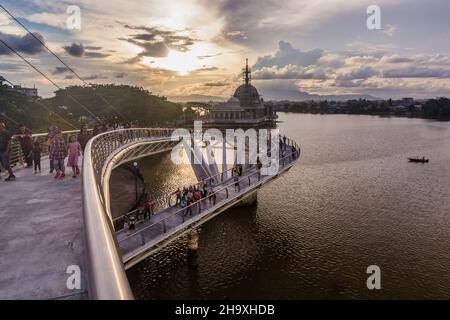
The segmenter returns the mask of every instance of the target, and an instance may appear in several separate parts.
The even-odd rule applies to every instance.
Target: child
[[[32,153],[34,165],[35,174],[37,174],[37,170],[39,167],[39,173],[41,173],[41,163],[40,165],[41,157],[41,148],[39,142],[36,141],[33,146],[32,151]]]
[[[64,160],[67,154],[67,149],[65,141],[62,134],[62,130],[58,129],[56,135],[52,140],[51,151],[52,159],[53,159],[56,171],[55,179],[65,179],[65,171]]]
[[[69,155],[68,158],[67,166],[72,167],[73,175],[72,177],[75,178],[80,172],[78,165],[78,158],[81,152],[81,147],[80,143],[76,140],[76,136],[72,135],[69,139],[68,150]]]
[[[135,229],[135,218],[132,214],[129,218],[128,227],[128,231],[127,235],[130,235]]]
[[[125,214],[123,218],[123,229],[126,230],[127,230],[127,234],[129,234],[129,218],[127,214]]]

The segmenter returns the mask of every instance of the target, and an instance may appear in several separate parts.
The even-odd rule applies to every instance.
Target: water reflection
[[[200,230],[199,266],[195,269],[189,268],[187,261],[186,239],[182,238],[128,271],[134,292],[138,298],[153,299],[231,298],[238,299],[260,299],[283,298],[287,299],[372,298],[450,298],[450,264],[448,231],[450,227],[450,123],[416,119],[382,118],[366,116],[280,114],[280,131],[302,144],[302,160],[286,175],[259,190],[257,204],[247,208],[231,209],[206,223]],[[145,168],[145,176],[154,194],[161,194],[196,180],[190,168],[178,168],[172,165],[168,156],[164,155],[139,165]],[[382,291],[369,291],[366,287],[366,267],[372,264],[380,265],[382,272]],[[432,160],[426,165],[407,163],[406,157],[424,154]]]

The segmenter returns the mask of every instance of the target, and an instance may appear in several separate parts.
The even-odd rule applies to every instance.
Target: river
[[[395,118],[349,115],[315,115],[279,113],[280,131],[298,142],[302,149],[302,159],[285,175],[259,190],[257,203],[251,207],[230,209],[203,225],[200,230],[198,268],[189,267],[187,263],[186,239],[181,239],[127,271],[135,296],[140,299],[414,299],[428,298],[450,299],[450,123],[419,119]],[[169,154],[141,160],[139,164],[153,195],[158,196],[195,180],[192,170],[187,167],[177,167],[171,163]],[[381,290],[368,290],[366,267],[377,264],[381,269]],[[429,164],[407,163],[408,156],[430,157]]]

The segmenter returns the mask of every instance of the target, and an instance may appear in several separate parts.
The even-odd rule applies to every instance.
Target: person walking
[[[210,205],[212,200],[213,201],[213,205],[217,204],[216,203],[215,183],[215,182],[213,178],[210,181],[208,193],[209,193],[209,201]]]
[[[16,178],[10,166],[10,155],[11,139],[11,135],[7,130],[6,132],[6,127],[4,123],[0,121],[0,163],[3,168],[9,173],[9,176],[4,180],[7,181],[15,180]]]
[[[240,174],[239,171],[239,167],[240,166],[236,165],[233,170],[234,183],[235,191],[235,193],[237,188],[237,192],[240,192],[240,187],[239,178]]]
[[[261,170],[262,166],[262,164],[259,157],[257,157],[256,165],[257,169],[257,170]]]
[[[87,125],[82,125],[79,133],[77,139],[81,147],[81,152],[84,152],[87,142],[90,140],[91,136],[91,134],[89,133]]]
[[[76,178],[80,173],[80,169],[78,166],[78,157],[80,156],[81,152],[81,146],[79,142],[77,140],[75,135],[71,136],[70,135],[68,148],[69,154],[69,158],[67,161],[67,166],[72,168],[73,175],[72,178]]]
[[[144,204],[143,209],[144,207],[144,219],[151,219],[152,213],[152,204],[150,200],[147,200]]]
[[[26,168],[32,168],[33,162],[32,149],[33,147],[32,142],[32,138],[30,130],[27,129],[23,124],[19,124],[18,131],[17,129],[16,136],[20,142],[23,158],[26,164]]]
[[[175,206],[177,206],[181,201],[181,192],[180,188],[177,188],[177,190],[175,192],[176,197],[176,201]]]
[[[33,146],[32,152],[34,167],[35,174],[37,174],[39,168],[39,173],[41,173],[41,148],[39,142],[36,141]]]
[[[48,134],[46,143],[44,144],[46,145],[49,157],[49,165],[50,169],[49,173],[52,174],[55,168],[54,166],[54,162],[52,154],[52,142],[56,134],[57,128],[56,126],[50,126],[48,130]]]
[[[55,136],[52,141],[51,149],[52,157],[54,161],[56,172],[55,179],[64,179],[65,177],[65,168],[64,161],[67,154],[67,147],[65,142],[63,138],[61,130],[58,129]]]
[[[80,173],[80,170],[78,164],[78,158],[81,152],[81,148],[80,143],[76,140],[76,136],[72,135],[69,139],[68,150],[68,159],[67,166],[71,167],[73,172],[73,174],[72,178],[76,178]]]

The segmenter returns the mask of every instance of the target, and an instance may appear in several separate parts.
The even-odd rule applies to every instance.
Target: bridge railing
[[[151,224],[123,238],[119,242],[119,244],[126,242],[134,238],[138,238],[137,243],[145,244],[152,239],[145,239],[145,233],[151,229],[155,229],[162,230],[162,234],[170,232],[169,228],[167,226],[169,225],[168,220],[169,220],[176,216],[181,216],[184,222],[188,212],[191,212],[190,216],[195,217],[195,214],[199,214],[210,206],[207,205],[212,202],[214,206],[218,195],[225,195],[225,199],[230,198],[230,188],[234,188],[237,183],[239,184],[239,188],[250,187],[252,183],[252,178],[257,176],[257,181],[261,181],[262,173],[263,168],[255,170],[255,165],[253,165],[247,170],[247,174],[235,181],[233,178],[231,183],[224,185],[218,186],[214,192],[210,193],[205,197],[200,199],[192,204],[182,208]],[[281,169],[292,163],[299,158],[301,150],[295,142],[288,141],[296,148],[296,152],[291,152],[285,156],[278,159]]]
[[[207,178],[195,184],[190,185],[197,188],[199,191],[205,183],[209,187],[213,180],[215,185],[222,184],[225,182],[234,180],[232,176],[227,174],[232,173],[232,171],[235,169],[232,167]],[[173,206],[176,201],[176,190],[168,195],[160,197],[151,201],[150,202],[152,212],[160,211]],[[133,216],[137,218],[140,213],[140,208],[133,210],[114,218],[113,223],[114,221],[115,230],[119,230],[123,228],[123,220],[125,216]],[[290,147],[294,147],[299,154],[300,152],[300,148],[294,140],[287,138],[286,141],[286,145]],[[280,162],[285,160],[281,159],[280,158]],[[250,167],[246,168],[249,169]]]
[[[118,246],[108,206],[109,200],[105,195],[105,184],[109,181],[104,181],[105,169],[108,165],[113,154],[119,149],[135,142],[160,138],[170,138],[173,130],[164,128],[137,128],[106,132],[92,138],[86,145],[83,161],[83,207],[89,283],[89,296],[94,299],[134,299],[124,269],[122,258]]]
[[[125,271],[121,251],[117,240],[109,207],[109,175],[114,166],[119,153],[127,152],[132,149],[135,144],[139,145],[146,141],[153,142],[163,142],[170,138],[174,129],[162,128],[134,128],[102,133],[92,138],[86,145],[83,160],[83,207],[85,238],[89,284],[89,296],[94,299],[134,299]],[[220,181],[224,181],[223,174]]]
[[[13,135],[11,140],[10,161],[11,166],[15,167],[24,165],[25,160],[21,148],[20,141],[18,135]],[[32,143],[39,142],[41,149],[41,155],[43,156],[48,155],[48,147],[47,142],[49,137],[48,133],[41,133],[37,134],[31,134]],[[67,142],[70,135],[76,134],[80,131],[78,130],[73,130],[69,131],[63,131],[63,137]]]

